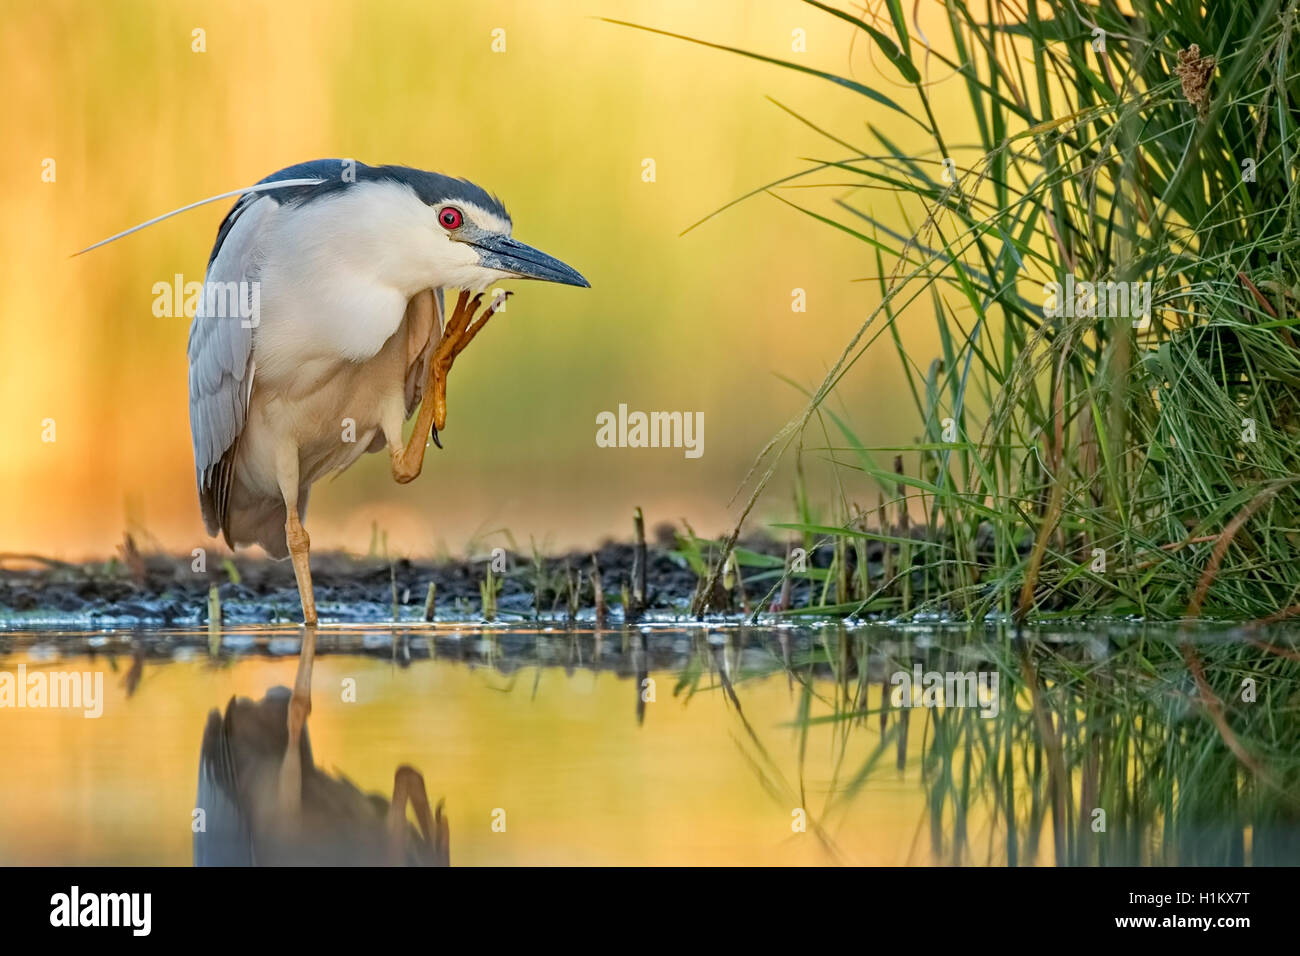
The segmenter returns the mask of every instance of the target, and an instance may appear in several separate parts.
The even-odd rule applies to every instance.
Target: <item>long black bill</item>
[[[578,272],[561,261],[533,247],[506,236],[485,236],[473,243],[481,252],[481,265],[519,277],[589,288],[591,284]]]

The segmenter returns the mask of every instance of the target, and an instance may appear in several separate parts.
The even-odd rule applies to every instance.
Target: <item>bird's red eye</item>
[[[461,211],[453,207],[446,207],[439,213],[439,221],[446,229],[455,229],[460,227],[463,222],[463,217]]]

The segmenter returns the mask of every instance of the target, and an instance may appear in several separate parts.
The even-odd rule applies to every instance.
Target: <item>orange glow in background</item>
[[[772,98],[853,142],[866,141],[863,122],[881,123],[904,150],[927,156],[934,146],[862,97],[812,77],[595,19],[624,19],[852,75],[908,102],[846,23],[794,2],[442,2],[111,3],[21,0],[7,5],[0,54],[7,148],[0,183],[0,355],[0,533],[5,549],[72,558],[107,555],[127,528],[146,546],[183,551],[206,543],[194,489],[186,390],[187,319],[154,317],[152,285],[179,274],[198,282],[228,201],[206,206],[76,259],[71,252],[184,203],[248,184],[291,163],[321,156],[404,163],[472,178],[507,201],[519,237],[573,264],[593,281],[590,291],[517,282],[509,313],[459,361],[450,382],[448,426],[420,481],[400,488],[391,481],[385,456],[375,455],[313,491],[308,524],[316,546],[365,550],[376,522],[399,553],[457,552],[499,530],[559,548],[626,533],[636,504],[653,523],[685,517],[702,533],[721,532],[736,515],[729,501],[762,443],[802,407],[803,396],[775,374],[814,386],[879,298],[870,248],[765,195],[750,199],[683,237],[685,227],[744,192],[846,151],[771,104]],[[857,364],[832,402],[869,445],[910,442],[919,431],[893,350],[881,347]],[[673,449],[601,449],[595,445],[596,415],[624,403],[634,410],[703,411],[705,453],[696,461]],[[923,310],[902,322],[905,342],[934,355],[932,322]],[[785,190],[782,196],[828,213],[847,188]],[[789,481],[779,476],[756,518],[788,519]],[[960,122],[963,92],[957,83],[939,98]],[[881,192],[862,203],[887,216],[895,199]],[[790,52],[795,29],[806,31],[807,53]],[[794,289],[807,293],[807,312],[791,312]],[[506,53],[490,52],[496,28],[505,29]],[[642,182],[645,158],[655,160],[656,182]],[[203,29],[207,52],[192,51],[194,29]],[[44,160],[55,160],[55,182],[41,181]],[[54,421],[56,441],[42,441],[46,420]],[[928,7],[931,37],[944,32]]]

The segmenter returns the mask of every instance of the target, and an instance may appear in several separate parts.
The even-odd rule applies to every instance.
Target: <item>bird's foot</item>
[[[446,413],[446,389],[447,377],[455,359],[496,312],[503,308],[506,300],[512,293],[506,292],[496,297],[475,321],[475,315],[482,306],[483,294],[479,293],[471,297],[469,292],[462,291],[451,316],[446,323],[442,335],[431,359],[431,373],[432,385],[431,394],[426,393],[426,400],[433,401],[433,414],[432,431],[434,443],[441,447],[437,437],[437,432],[445,427]]]
[[[444,325],[442,333],[429,361],[428,374],[423,393],[424,399],[413,430],[404,448],[393,444],[390,449],[393,478],[400,483],[408,483],[420,474],[427,446],[430,441],[442,448],[438,432],[445,427],[446,415],[446,381],[453,362],[493,314],[501,308],[510,293],[498,296],[475,322],[474,318],[482,304],[482,294],[472,296],[466,291],[462,291],[453,312]]]

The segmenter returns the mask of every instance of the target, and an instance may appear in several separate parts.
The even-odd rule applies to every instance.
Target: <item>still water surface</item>
[[[321,628],[308,733],[317,768],[388,798],[400,764],[421,771],[432,803],[444,799],[452,864],[661,864],[1242,863],[1297,862],[1297,663],[1286,637],[1209,636],[1194,642],[1136,631],[1041,634],[1026,644],[1002,634],[883,628],[637,628],[604,632],[445,626],[395,629]],[[191,864],[201,741],[210,712],[294,681],[299,632],[264,628],[224,632],[14,632],[0,635],[0,675],[102,674],[102,715],[87,719],[81,709],[0,705],[0,864]],[[950,675],[949,704],[968,674],[979,689],[964,706],[924,706],[931,674]],[[1255,701],[1230,696],[1246,677],[1255,681]],[[1222,722],[1210,713],[1209,693],[1220,702]]]

